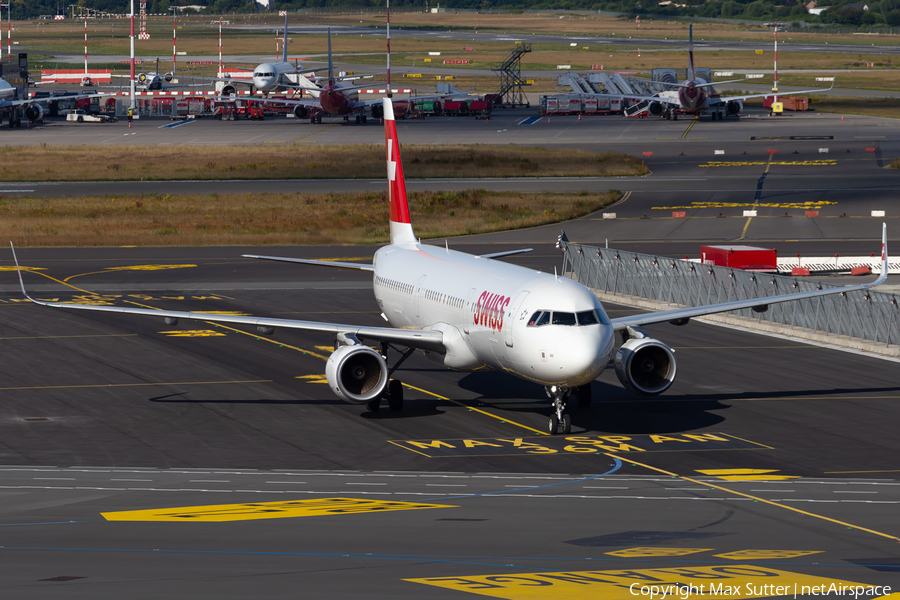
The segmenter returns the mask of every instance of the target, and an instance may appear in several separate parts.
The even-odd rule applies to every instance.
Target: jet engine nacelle
[[[174,76],[175,75],[171,72],[169,72],[164,75],[164,78],[166,82],[170,82],[173,80]]]
[[[145,73],[139,73],[136,77],[137,81],[142,84],[146,83],[149,78],[147,74]]]
[[[657,395],[667,390],[673,384],[676,374],[676,363],[673,351],[667,346],[661,342],[652,338],[645,337],[629,339],[621,346],[616,355],[614,360],[616,374],[625,388],[639,395]]]
[[[308,107],[303,105],[297,105],[294,110],[294,114],[296,118],[303,119],[310,117],[310,111]]]
[[[732,100],[727,103],[726,107],[726,111],[728,115],[737,115],[742,111],[743,105],[740,100]]]
[[[663,105],[659,102],[651,102],[648,108],[649,112],[654,115],[659,115],[663,113],[664,109]]]
[[[229,96],[235,96],[237,93],[235,86],[231,85],[227,85],[222,88],[222,95]]]
[[[372,106],[371,110],[373,118],[382,118],[384,113],[382,104],[376,104]]]
[[[40,104],[35,103],[27,105],[24,109],[24,114],[30,121],[34,122],[40,120],[43,116],[43,110]]]
[[[329,358],[326,363],[325,374],[330,388],[339,398],[352,403],[366,403],[378,397],[384,390],[388,382],[388,368],[385,360],[378,352],[367,346],[359,345],[340,346]]]

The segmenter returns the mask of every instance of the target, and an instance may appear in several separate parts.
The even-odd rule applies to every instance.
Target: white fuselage
[[[292,82],[287,78],[287,74],[296,73],[295,67],[289,63],[283,61],[281,62],[261,64],[254,69],[253,78],[253,84],[256,89],[263,92],[279,91],[280,87],[292,84]]]
[[[0,78],[0,101],[13,100],[16,92],[15,88],[4,79]]]
[[[520,377],[546,385],[576,387],[593,381],[606,367],[614,350],[613,328],[595,295],[578,282],[518,266],[434,246],[409,246],[391,245],[376,251],[374,293],[383,314],[393,326],[401,328],[434,329],[443,332],[447,353],[438,360],[450,368],[472,370],[485,367],[509,372]],[[545,326],[529,322],[541,311],[556,313]],[[592,324],[591,314],[597,315]],[[578,321],[570,325],[560,323]]]

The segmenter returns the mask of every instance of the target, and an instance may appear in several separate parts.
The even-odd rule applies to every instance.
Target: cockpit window
[[[576,326],[576,318],[574,313],[562,312],[552,312],[552,324],[557,325]]]
[[[535,311],[528,321],[528,327],[536,327],[550,324],[568,326],[585,326],[601,324],[606,325],[610,325],[609,318],[602,309],[594,309],[596,310],[583,311],[576,313],[546,311]]]
[[[584,311],[576,313],[579,326],[592,325],[598,324],[597,313],[593,310],[589,311]]]
[[[550,317],[551,313],[548,311],[536,311],[528,321],[528,327],[534,327],[546,325],[550,322]]]

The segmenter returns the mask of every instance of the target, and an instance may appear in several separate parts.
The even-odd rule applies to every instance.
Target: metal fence
[[[689,307],[801,292],[840,286],[833,284],[786,276],[758,273],[682,260],[563,242],[563,272],[591,289],[609,294],[635,297],[655,302],[660,310],[682,306]],[[796,330],[856,339],[886,348],[900,344],[900,311],[895,294],[873,291],[859,290],[847,293],[770,305],[765,312],[759,313],[746,309],[726,313],[754,322],[781,326],[788,331]]]

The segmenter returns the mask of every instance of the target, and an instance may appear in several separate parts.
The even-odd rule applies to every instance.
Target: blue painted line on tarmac
[[[528,491],[572,484],[581,483],[594,480],[611,474],[621,469],[623,462],[619,459],[615,457],[613,468],[606,472],[598,475],[570,481],[535,486],[481,493],[460,495],[432,498],[421,500],[424,502],[440,500],[450,500],[486,496],[497,495],[514,492]]]
[[[185,120],[181,121],[177,121],[160,127],[158,128],[173,128],[178,127],[194,122],[193,120]]]
[[[64,521],[62,522],[47,522],[25,523],[12,523],[0,524],[0,527],[13,526],[40,525],[46,525],[65,524],[80,523],[84,523],[87,521]]]
[[[532,125],[536,123],[541,120],[542,120],[543,117],[539,116],[534,116],[525,119],[519,122],[518,125]]]

